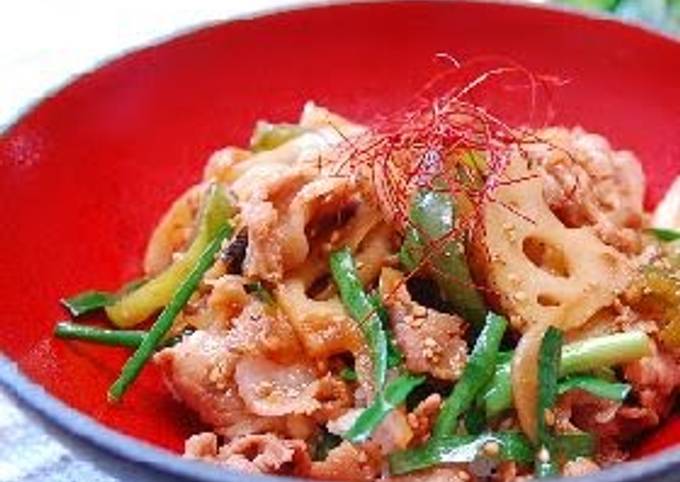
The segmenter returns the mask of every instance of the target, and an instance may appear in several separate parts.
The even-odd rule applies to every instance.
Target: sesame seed
[[[268,381],[263,381],[257,386],[256,391],[257,395],[262,398],[265,398],[272,394],[274,387],[272,383]]]
[[[516,230],[515,226],[509,223],[507,223],[503,225],[503,229],[505,232],[509,240],[514,242],[516,239],[516,235],[515,230]]]
[[[544,416],[544,418],[546,425],[550,426],[554,426],[555,424],[556,419],[555,415],[553,411],[549,409],[545,409]]]
[[[525,292],[521,291],[517,291],[511,296],[518,302],[523,302],[527,300],[528,299],[528,295]]]
[[[413,310],[413,315],[420,318],[425,317],[427,314],[427,310],[424,306],[416,305]]]
[[[542,463],[546,463],[550,462],[550,454],[548,450],[544,447],[542,447],[539,452],[538,454],[538,458]]]
[[[412,318],[412,320],[410,324],[413,328],[420,328],[423,324],[425,320],[425,318]]]
[[[485,443],[483,447],[483,451],[486,456],[490,457],[494,457],[498,456],[500,452],[500,448],[499,444],[495,441],[490,441],[486,443]]]

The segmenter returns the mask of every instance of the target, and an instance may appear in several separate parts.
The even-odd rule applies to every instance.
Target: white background
[[[203,23],[248,15],[256,11],[320,2],[312,0],[162,0],[155,1],[133,0],[0,0],[0,130],[25,106],[66,81],[74,75],[90,69],[102,61],[126,50]]]

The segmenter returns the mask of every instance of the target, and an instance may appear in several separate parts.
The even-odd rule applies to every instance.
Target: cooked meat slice
[[[587,392],[579,390],[572,390],[560,397],[555,407],[555,425],[560,431],[568,432],[580,430],[590,432],[600,432],[603,426],[614,420],[621,404],[618,402],[597,397]]]
[[[372,481],[381,474],[382,458],[378,447],[369,443],[357,446],[345,441],[337,447],[331,450],[325,461],[312,462],[309,474],[310,478],[333,481]]]
[[[283,275],[283,257],[281,251],[282,240],[278,231],[279,215],[272,202],[258,201],[245,204],[241,207],[241,214],[243,221],[247,224],[249,242],[243,264],[243,271],[247,276],[264,279],[275,282],[280,281]]]
[[[162,350],[154,358],[159,365],[173,393],[191,408],[199,413],[200,417],[218,431],[227,429],[232,425],[238,423],[241,429],[248,428],[254,431],[282,429],[284,420],[273,417],[260,417],[249,414],[239,394],[233,379],[234,371],[237,363],[243,355],[263,353],[267,353],[272,337],[280,338],[274,327],[280,327],[283,320],[277,320],[266,314],[261,304],[253,302],[246,307],[238,318],[234,319],[232,328],[228,330],[198,330],[173,347]],[[299,356],[300,351],[295,339],[291,339],[288,344],[291,347],[286,354],[287,358]]]
[[[211,321],[218,322],[223,327],[227,327],[231,324],[231,320],[239,315],[247,304],[251,301],[244,288],[245,279],[237,275],[225,274],[211,282],[212,290],[207,298],[207,305],[210,311],[210,317]]]
[[[370,440],[380,449],[383,454],[388,454],[398,450],[402,450],[406,448],[413,437],[413,433],[406,416],[403,410],[397,409],[389,413],[381,422],[371,435]],[[356,408],[348,411],[341,416],[328,422],[326,426],[329,432],[339,436],[341,436],[349,431],[364,410]]]
[[[317,377],[312,367],[308,364],[280,365],[261,357],[245,357],[240,360],[236,366],[234,378],[238,386],[239,392],[246,405],[251,412],[262,416],[279,416],[291,414],[301,414],[310,415],[321,407],[315,396]]]
[[[415,441],[424,442],[429,439],[433,427],[442,405],[442,397],[437,393],[433,393],[418,404],[412,412],[408,414],[408,422],[413,431]]]
[[[320,407],[314,414],[314,419],[318,422],[323,423],[337,418],[346,413],[353,404],[353,395],[351,390],[345,382],[329,374],[315,382],[315,392],[314,397],[320,403]]]
[[[280,227],[285,242],[281,247],[285,269],[290,269],[298,266],[304,262],[310,251],[310,247],[307,237],[307,227],[316,220],[320,220],[330,215],[335,215],[345,207],[354,204],[353,196],[355,189],[348,178],[340,177],[320,177],[303,186],[292,199],[289,206],[279,208],[282,215],[282,223]]]
[[[364,346],[363,337],[357,325],[347,314],[339,298],[335,297],[320,301],[310,298],[306,295],[304,281],[299,278],[291,278],[278,286],[275,292],[276,300],[286,315],[310,357],[324,359],[334,355],[345,353],[360,353]]]
[[[627,456],[625,444],[643,432],[658,425],[659,417],[650,409],[642,407],[623,406],[619,403],[599,398],[582,391],[576,390],[566,394],[559,399],[555,412],[556,418],[556,425],[560,431],[569,432],[576,429],[598,434],[598,450],[596,462],[601,465],[607,465],[613,462],[624,460]]]
[[[539,131],[537,136],[543,141],[528,148],[531,159],[539,163],[544,184],[544,196],[550,207],[565,225],[572,227],[591,226],[602,241],[627,254],[639,253],[641,246],[641,229],[643,222],[643,198],[645,186],[645,178],[640,163],[629,151],[614,151],[604,137],[586,132],[582,128],[567,129],[559,127]]]
[[[243,424],[247,422],[255,432],[280,429],[283,425],[283,419],[257,417],[249,414],[232,380],[233,366],[237,357],[228,337],[221,334],[198,330],[174,347],[162,350],[154,358],[164,374],[167,382],[175,396],[198,413],[202,420],[218,430],[228,427],[237,422]]]
[[[599,465],[590,459],[583,457],[579,457],[577,458],[566,462],[562,470],[562,475],[567,476],[584,476],[597,471],[600,469]]]
[[[372,441],[378,444],[383,454],[389,454],[396,451],[406,449],[413,437],[413,432],[409,424],[406,416],[403,410],[399,409],[391,411],[374,431],[371,437]]]
[[[292,475],[303,475],[307,472],[309,465],[309,458],[305,442],[300,440],[291,440],[281,439],[271,434],[264,434],[260,435],[249,435],[237,438],[220,448],[217,457],[218,463],[240,470],[257,473]]]
[[[337,296],[321,301],[310,298],[306,295],[304,282],[297,278],[292,278],[277,287],[275,294],[277,302],[286,315],[303,345],[308,356],[317,359],[326,359],[334,355],[346,353],[352,353],[355,359],[355,366],[358,375],[360,387],[355,393],[356,398],[367,403],[372,399],[373,390],[372,381],[372,366],[371,357],[357,323],[348,316]]]
[[[216,457],[218,448],[218,439],[216,434],[212,432],[204,432],[192,436],[186,440],[185,445],[184,456],[191,459],[199,459],[207,461],[213,460]]]
[[[225,183],[231,182],[243,171],[238,169],[239,164],[251,157],[251,152],[240,148],[229,146],[214,152],[210,157],[204,169],[203,177],[205,181],[217,181]]]
[[[625,367],[624,373],[625,377],[632,385],[642,407],[649,409],[662,418],[666,416],[672,407],[680,382],[680,365],[674,357],[659,347],[655,347],[654,354],[631,363]]]
[[[414,301],[407,289],[402,274],[394,269],[383,268],[380,281],[380,290],[390,315],[390,321],[397,343],[404,353],[407,368],[413,373],[428,373],[437,378],[447,380],[455,380],[459,378],[467,360],[467,345],[463,337],[466,324],[459,316],[439,312],[421,305]]]
[[[352,404],[351,394],[345,383],[329,374],[319,379],[311,363],[299,363],[291,365],[280,365],[261,357],[249,357],[241,359],[236,367],[235,378],[240,394],[249,410],[253,413],[264,416],[301,415],[313,415],[316,420],[322,422],[342,413]]]

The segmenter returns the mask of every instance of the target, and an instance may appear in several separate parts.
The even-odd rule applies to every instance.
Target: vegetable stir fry
[[[124,397],[149,362],[157,364],[173,395],[198,414],[209,430],[189,437],[184,456],[240,470],[324,480],[503,481],[582,474],[625,460],[632,443],[671,414],[680,382],[680,202],[680,181],[652,217],[643,210],[644,178],[639,162],[630,152],[616,150],[602,137],[574,127],[523,128],[503,124],[459,90],[374,125],[362,126],[308,102],[298,123],[258,123],[248,149],[225,147],[209,158],[203,180],[183,194],[164,215],[149,241],[142,278],[113,293],[89,290],[61,301],[73,319],[55,325],[56,338],[130,349],[130,356],[105,395],[110,403],[131,403]]]

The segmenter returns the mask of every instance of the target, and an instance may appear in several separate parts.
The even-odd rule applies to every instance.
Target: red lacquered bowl
[[[154,367],[147,368],[121,407],[107,405],[105,394],[127,355],[121,350],[55,340],[50,335],[55,322],[66,317],[58,298],[93,287],[114,289],[139,275],[143,249],[151,229],[170,201],[198,178],[209,153],[226,144],[245,145],[254,122],[260,118],[294,120],[305,100],[312,99],[362,122],[399,107],[442,67],[433,59],[442,51],[463,60],[492,55],[510,58],[533,71],[569,80],[554,91],[555,124],[578,125],[607,136],[616,147],[633,149],[643,161],[649,181],[647,204],[653,207],[680,169],[680,42],[613,20],[538,7],[476,2],[397,2],[328,6],[278,13],[212,26],[119,58],[84,76],[30,110],[0,137],[0,277],[1,349],[6,358],[0,365],[0,378],[29,405],[78,438],[147,472],[207,480],[246,478],[174,457],[188,434],[198,429],[198,422],[168,395]],[[680,451],[666,451],[661,455],[598,474],[591,480],[671,480],[673,470],[680,470]],[[680,442],[680,424],[676,420],[639,452],[646,453]]]

